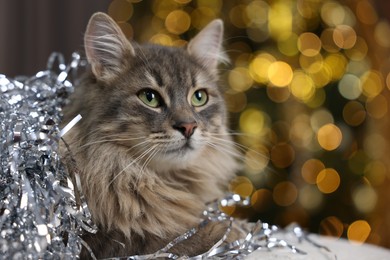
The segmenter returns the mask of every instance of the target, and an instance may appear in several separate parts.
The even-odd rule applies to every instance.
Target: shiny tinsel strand
[[[77,258],[81,249],[81,241],[80,236],[85,226],[90,226],[89,231],[95,232],[96,228],[85,215],[85,210],[76,203],[75,192],[75,186],[61,163],[59,155],[60,125],[63,107],[67,101],[67,97],[73,90],[70,73],[76,73],[80,63],[80,56],[74,52],[70,65],[65,65],[63,56],[58,53],[53,53],[48,62],[47,70],[39,72],[31,78],[21,77],[14,79],[9,79],[4,75],[0,75],[0,148],[1,152],[0,163],[1,168],[0,183],[0,225],[1,229],[0,238],[0,258],[7,259],[68,258]],[[58,63],[58,69],[53,66]]]

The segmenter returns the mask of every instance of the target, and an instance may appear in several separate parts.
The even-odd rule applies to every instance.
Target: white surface
[[[291,259],[300,259],[304,260],[311,259],[317,260],[323,259],[352,260],[383,260],[390,260],[390,250],[369,244],[363,244],[361,245],[353,244],[344,239],[336,239],[312,234],[308,237],[319,245],[327,247],[332,252],[330,253],[323,249],[321,249],[306,241],[301,242],[303,243],[298,242],[296,238],[286,236],[277,238],[282,238],[299,249],[308,253],[305,255],[294,253],[290,250],[286,248],[274,248],[270,250],[257,250],[245,258],[249,260],[258,259],[281,259],[286,260]]]

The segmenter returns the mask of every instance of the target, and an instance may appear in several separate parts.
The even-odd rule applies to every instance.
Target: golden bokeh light
[[[362,38],[357,36],[355,44],[352,48],[345,50],[345,53],[348,58],[354,61],[361,61],[367,57],[368,47],[366,41]]]
[[[322,48],[326,50],[327,52],[331,53],[335,53],[339,51],[340,49],[341,48],[337,46],[333,39],[333,34],[334,28],[328,28],[324,30],[323,30],[320,37],[322,45]]]
[[[311,57],[314,56],[318,55],[321,49],[321,41],[319,37],[315,34],[313,33],[306,32],[299,35],[298,39],[297,44],[299,50],[303,55]]]
[[[160,34],[155,34],[150,40],[151,43],[167,46],[173,46],[173,40],[169,35],[162,33],[158,33]]]
[[[274,61],[268,68],[268,77],[270,82],[275,86],[280,87],[284,87],[288,85],[292,81],[293,77],[293,72],[291,67],[288,63],[281,61]]]
[[[311,74],[313,74],[319,72],[322,68],[324,64],[322,55],[319,54],[311,56],[304,55],[300,55],[299,58],[299,63],[301,67],[302,68],[307,72]]]
[[[376,192],[371,186],[366,185],[362,185],[358,187],[353,191],[352,197],[354,204],[358,211],[362,213],[368,213],[372,212],[375,207],[377,202],[378,196]]]
[[[183,33],[187,31],[189,28],[191,24],[191,19],[188,13],[181,10],[174,10],[168,14],[165,20],[165,25],[168,31],[174,34],[178,35]]]
[[[288,206],[294,203],[297,199],[298,195],[298,191],[296,185],[293,183],[288,181],[284,181],[279,183],[274,187],[272,195],[275,202],[277,204],[281,206]]]
[[[371,232],[371,228],[368,222],[364,220],[357,220],[349,225],[347,232],[347,236],[350,241],[355,244],[361,244],[365,242],[369,236]]]
[[[350,101],[344,106],[343,111],[343,117],[345,121],[348,125],[355,126],[357,126],[363,123],[366,118],[366,112],[364,107],[360,102],[356,101]]]
[[[261,53],[257,55],[256,55],[254,59],[250,62],[249,68],[249,72],[251,76],[255,81],[259,83],[266,84],[268,81],[268,72],[271,65],[275,62],[275,58],[271,55],[267,53]]]
[[[165,1],[153,1],[151,7],[152,10],[155,15],[156,16],[161,19],[165,19],[166,18],[168,14],[177,9],[180,5],[178,2],[172,0],[169,0]]]
[[[129,20],[133,14],[133,8],[132,4],[125,0],[115,0],[110,3],[110,4],[108,8],[108,13],[115,21],[120,22],[125,22]]]
[[[286,101],[287,101],[290,96],[290,92],[288,88],[283,88],[271,86],[267,86],[267,95],[270,99],[271,100],[276,103],[282,103]]]
[[[344,231],[344,225],[340,220],[340,219],[335,216],[331,216],[327,217],[321,221],[320,226],[319,233],[323,235],[335,237],[340,238],[342,235]]]
[[[325,87],[328,83],[329,84],[332,79],[332,72],[328,64],[321,62],[323,61],[319,61],[312,67],[313,66],[308,67],[311,69],[309,71],[311,79],[312,79],[316,87],[319,88]],[[318,70],[313,70],[313,68],[318,69],[316,68],[321,68],[317,71]]]
[[[321,147],[326,150],[331,151],[336,149],[340,146],[342,139],[342,133],[340,129],[335,125],[333,124],[326,124],[319,129],[317,133],[317,140]]]
[[[332,193],[338,189],[340,184],[340,177],[338,173],[335,169],[330,168],[326,168],[319,172],[319,173],[316,180],[317,186],[319,190],[323,193],[327,194]]]
[[[248,69],[244,67],[237,67],[235,68],[229,72],[228,78],[228,82],[231,88],[232,89],[236,91],[241,92],[248,90],[252,85],[253,84],[253,80]]]
[[[326,2],[325,3],[321,9],[321,14],[322,20],[330,26],[336,26],[344,23],[346,19],[347,13],[346,15],[346,11],[341,4],[336,2],[330,1]]]
[[[283,40],[288,38],[292,32],[292,23],[293,19],[291,10],[288,3],[280,1],[277,1],[272,3],[269,9],[268,16],[268,27],[271,37],[279,41]]]
[[[248,108],[241,113],[240,120],[239,125],[240,123],[240,128],[243,132],[249,134],[258,135],[265,134],[263,133],[265,126],[266,128],[266,117],[264,113],[259,110],[255,108]]]
[[[311,185],[307,185],[305,186],[299,190],[299,201],[302,206],[303,207],[307,210],[310,211],[314,211],[320,208],[323,201],[323,195],[315,186]]]
[[[308,159],[303,165],[301,171],[301,175],[305,181],[306,182],[309,184],[316,184],[317,182],[317,177],[320,172],[325,169],[325,166],[320,160],[316,159]]]
[[[230,216],[234,215],[235,212],[237,208],[235,205],[229,206],[221,206],[220,204],[220,210],[224,213]]]
[[[355,45],[357,38],[357,36],[355,30],[350,26],[346,25],[337,25],[333,32],[333,40],[336,45],[340,48],[345,49],[351,49]]]
[[[306,102],[310,101],[311,99],[315,94],[316,88],[312,79],[309,75],[302,71],[295,71],[291,80],[289,87],[292,95],[296,97],[299,100]]]
[[[245,8],[245,13],[249,23],[248,25],[251,27],[259,27],[264,25],[267,23],[268,11],[269,7],[267,3],[263,1],[258,0],[254,0],[249,3]]]
[[[362,87],[363,93],[366,97],[371,98],[373,98],[380,94],[384,87],[384,80],[382,76],[379,71],[373,70],[371,70],[366,72],[362,75],[360,79],[362,83]]]
[[[346,57],[343,54],[337,53],[333,54],[330,54],[326,57],[324,61],[326,65],[330,68],[332,77],[332,80],[338,80],[343,77],[343,76],[345,73],[347,65],[347,61]]]
[[[270,154],[270,158],[272,162],[276,167],[281,168],[285,168],[292,164],[294,162],[295,158],[295,151],[292,146],[286,143],[279,143],[275,145],[271,148]]]
[[[235,194],[238,194],[243,197],[249,197],[253,192],[253,190],[254,188],[252,183],[247,177],[243,176],[237,176],[237,177],[233,179],[230,183],[230,191]]]

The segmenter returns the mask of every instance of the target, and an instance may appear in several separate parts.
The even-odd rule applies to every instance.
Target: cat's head
[[[222,95],[217,85],[217,66],[223,56],[222,49],[223,24],[221,20],[214,20],[192,39],[185,48],[166,47],[157,45],[139,45],[128,41],[120,29],[110,17],[102,13],[93,15],[88,25],[85,36],[85,51],[97,84],[85,94],[86,102],[90,107],[88,115],[83,115],[87,121],[93,121],[95,137],[101,140],[108,140],[127,149],[135,159],[145,164],[159,165],[166,168],[179,167],[194,159],[206,148],[216,148],[218,142],[223,142],[221,136],[226,134],[225,107]]]

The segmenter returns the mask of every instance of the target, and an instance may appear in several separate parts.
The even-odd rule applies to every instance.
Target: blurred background
[[[232,215],[284,226],[296,222],[311,232],[349,239],[359,243],[367,242],[390,248],[390,130],[390,92],[390,2],[385,0],[347,0],[343,1],[325,0],[163,0],[51,1],[47,0],[29,1],[14,1],[0,0],[0,73],[12,77],[18,75],[31,75],[45,68],[47,58],[52,51],[61,51],[68,59],[73,51],[81,51],[83,34],[90,15],[96,11],[106,12],[115,19],[129,38],[141,42],[151,42],[172,46],[182,46],[211,20],[221,17],[225,24],[225,49],[232,63],[221,70],[221,76],[226,84],[226,99],[230,115],[231,129],[239,134],[236,139],[244,155],[244,169],[230,185],[230,190],[253,199],[249,208],[224,208]]]

